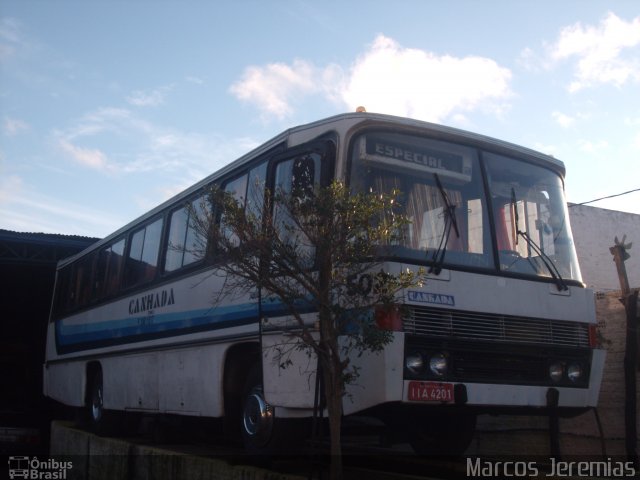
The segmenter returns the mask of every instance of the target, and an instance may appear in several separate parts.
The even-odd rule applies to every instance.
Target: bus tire
[[[430,455],[458,457],[464,453],[471,443],[475,435],[476,414],[458,414],[454,413],[437,417],[433,416],[420,418],[409,427],[409,441],[415,453],[419,455]]]
[[[107,410],[104,408],[103,393],[103,376],[101,368],[95,368],[90,376],[87,393],[86,416],[88,420],[90,430],[100,436],[115,434],[120,430],[120,423],[122,416],[117,412]]]
[[[242,399],[241,430],[244,447],[249,453],[258,454],[288,454],[297,451],[300,447],[305,424],[303,420],[293,419],[278,419],[275,412],[275,408],[269,405],[265,399],[262,381],[261,364],[256,364],[251,369],[246,380]]]

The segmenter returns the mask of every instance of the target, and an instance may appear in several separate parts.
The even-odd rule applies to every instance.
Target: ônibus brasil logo
[[[36,457],[20,456],[10,456],[8,460],[9,478],[13,479],[54,480],[65,480],[67,477],[67,471],[73,468],[71,461],[59,461],[54,459],[40,460]]]

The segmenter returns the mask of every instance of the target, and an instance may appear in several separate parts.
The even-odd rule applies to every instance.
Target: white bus
[[[380,418],[396,434],[406,435],[417,452],[460,453],[472,439],[477,413],[576,414],[597,404],[604,360],[603,351],[596,348],[596,323],[593,293],[582,284],[564,196],[564,166],[559,160],[519,146],[460,130],[409,119],[362,112],[340,115],[288,130],[72,258],[60,262],[48,331],[44,372],[44,394],[69,406],[84,408],[98,431],[115,411],[147,412],[224,418],[252,450],[267,449],[278,440],[286,423],[313,415],[315,382],[307,360],[284,370],[261,357],[283,332],[261,327],[261,322],[287,317],[287,309],[273,302],[260,306],[257,295],[220,296],[214,301],[212,293],[223,289],[225,279],[211,274],[221,260],[189,217],[198,214],[204,190],[213,185],[232,193],[260,213],[266,189],[285,188],[301,158],[315,184],[327,184],[334,178],[348,183],[353,190],[400,191],[405,213],[411,221],[403,241],[394,246],[384,265],[390,269],[425,267],[429,273],[424,285],[403,291],[404,318],[386,323],[393,329],[392,341],[382,352],[351,359],[361,372],[343,403],[343,415],[366,414]]]

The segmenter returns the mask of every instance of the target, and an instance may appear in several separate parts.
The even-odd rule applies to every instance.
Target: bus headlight
[[[550,365],[549,370],[549,375],[552,381],[557,383],[561,381],[563,377],[564,371],[564,367],[562,363],[560,362],[555,362]]]
[[[405,362],[405,366],[410,373],[415,374],[421,374],[425,366],[423,356],[419,353],[413,353],[406,356]]]
[[[578,363],[574,363],[570,364],[567,370],[567,374],[568,378],[571,382],[575,383],[581,380],[583,374],[583,370],[581,365]]]
[[[429,365],[431,372],[437,376],[442,376],[446,374],[448,369],[448,363],[447,359],[445,355],[441,353],[437,353],[430,357]]]

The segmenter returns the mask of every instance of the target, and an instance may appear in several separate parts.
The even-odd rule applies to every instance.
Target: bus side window
[[[165,257],[164,272],[171,272],[183,267],[183,263],[185,248],[185,239],[187,232],[187,228],[189,216],[189,210],[186,206],[173,212],[170,218],[170,228],[167,248]]]
[[[71,283],[72,269],[70,265],[68,265],[58,271],[55,289],[55,316],[56,318],[61,316],[71,308]]]
[[[105,295],[115,294],[118,290],[120,278],[124,263],[124,256],[126,240],[122,239],[114,244],[111,248],[108,264],[105,286]]]
[[[247,214],[254,216],[257,222],[261,222],[263,214],[265,189],[266,187],[267,161],[250,170],[249,174],[249,178],[246,203],[245,210]]]
[[[131,238],[131,245],[125,267],[125,286],[127,287],[150,281],[155,277],[157,269],[163,223],[163,219],[161,218],[134,232]]]
[[[125,239],[121,239],[113,244],[103,248],[98,254],[94,279],[94,289],[93,294],[95,298],[100,299],[104,298],[116,293],[118,289],[118,282],[123,263],[124,257]]]
[[[313,189],[316,183],[316,179],[315,175],[316,169],[316,160],[310,155],[294,159],[292,170],[291,179],[292,184],[291,188],[291,192],[296,195],[304,195],[310,193]]]
[[[240,206],[244,207],[246,198],[247,184],[248,176],[245,174],[227,183],[224,187],[224,191],[231,194]],[[234,246],[239,246],[240,241],[236,234],[226,225],[224,212],[223,211],[220,221],[220,234],[224,237]]]
[[[186,206],[172,213],[170,219],[170,227],[167,251],[166,249],[164,272],[171,272],[205,258],[207,251],[209,223],[213,217],[210,205],[207,200],[207,196],[200,196]]]
[[[92,278],[95,255],[92,254],[78,261],[73,270],[72,279],[72,286],[71,309],[82,308],[86,306],[90,303],[92,291]]]

